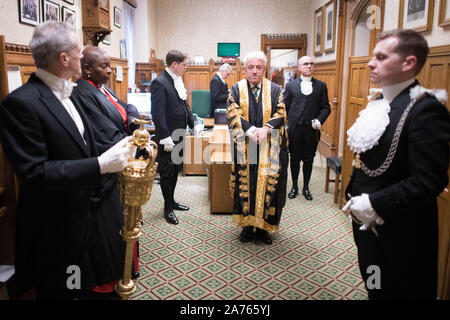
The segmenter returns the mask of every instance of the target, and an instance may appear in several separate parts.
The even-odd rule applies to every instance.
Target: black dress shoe
[[[251,227],[247,226],[246,228],[245,226],[240,234],[239,239],[242,242],[247,242],[251,240],[252,240],[253,236],[253,227]]]
[[[188,206],[182,205],[178,203],[175,202],[172,206],[173,208],[173,210],[186,211],[188,211],[190,208]]]
[[[288,195],[289,198],[291,199],[295,198],[298,194],[298,189],[294,188],[293,187]]]
[[[132,272],[131,278],[134,280],[135,280],[140,277],[140,273],[138,271],[136,272]]]
[[[164,213],[164,218],[165,218],[167,222],[177,225],[179,222],[174,212],[173,211],[169,211]]]
[[[272,240],[270,234],[265,230],[261,229],[257,229],[257,236],[260,241],[268,245],[272,244]]]
[[[302,193],[305,198],[305,199],[310,201],[314,199],[313,198],[311,193],[307,188],[305,191],[304,189]]]

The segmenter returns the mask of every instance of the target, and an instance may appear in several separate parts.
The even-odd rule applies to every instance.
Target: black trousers
[[[168,212],[173,210],[173,206],[175,202],[174,197],[174,193],[178,179],[178,175],[182,168],[182,163],[178,164],[173,162],[172,157],[172,152],[168,152],[164,151],[164,147],[160,145],[158,152],[158,168],[157,170],[160,175],[160,185],[164,200],[164,211]]]
[[[319,141],[320,141],[320,131],[313,129],[310,123],[305,123],[303,124],[297,124],[289,136],[289,144],[290,160],[291,174],[294,188],[298,189],[298,178],[300,170],[300,162],[303,161],[303,189],[309,189],[309,182],[312,174],[313,162]]]

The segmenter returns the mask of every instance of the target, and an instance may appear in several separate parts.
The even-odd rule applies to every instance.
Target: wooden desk
[[[209,154],[205,155],[208,144],[209,136],[196,137],[194,136],[185,136],[185,145],[183,161],[183,175],[207,175],[207,162],[209,158]]]
[[[211,151],[211,156],[209,162],[208,173],[209,193],[210,207],[211,213],[232,213],[233,209],[233,200],[229,186],[229,182],[231,173],[231,165],[232,161],[231,154],[231,144],[230,137],[227,125],[216,125],[213,129],[209,142],[209,147]]]
[[[210,128],[214,127],[214,118],[202,118],[203,122],[205,128]]]

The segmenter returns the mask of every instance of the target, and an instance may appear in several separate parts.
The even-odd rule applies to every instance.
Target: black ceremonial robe
[[[123,211],[123,206],[119,199],[117,174],[102,174],[101,191],[98,196],[93,198],[91,231],[89,235],[88,255],[89,259],[89,271],[86,276],[88,286],[96,286],[106,284],[121,279],[123,275],[123,271],[125,255],[125,243],[119,233],[124,224]],[[94,135],[97,148],[101,154],[129,134],[128,127],[136,126],[130,123],[126,126],[124,120],[114,104],[109,101],[105,94],[86,80],[79,79],[72,95],[72,99],[79,102],[86,114]],[[127,111],[127,120],[140,117],[135,106],[127,105],[118,99],[118,103]]]
[[[245,79],[232,86],[231,92],[228,103],[227,114],[229,126],[232,131],[234,153],[230,186],[234,198],[233,213],[233,221],[241,226],[253,226],[271,232],[277,232],[286,197],[287,168],[288,160],[287,152],[286,115],[282,91],[280,86],[264,78],[257,102],[251,91],[249,82]],[[255,147],[244,133],[253,126],[261,127],[267,124],[274,128],[264,141]]]

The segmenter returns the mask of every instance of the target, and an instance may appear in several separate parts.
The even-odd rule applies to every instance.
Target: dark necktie
[[[258,102],[259,95],[258,93],[259,89],[258,86],[253,86],[252,88],[253,94],[255,98],[256,102]]]

